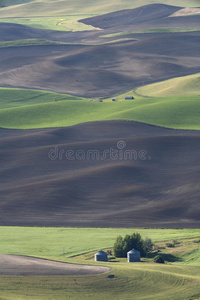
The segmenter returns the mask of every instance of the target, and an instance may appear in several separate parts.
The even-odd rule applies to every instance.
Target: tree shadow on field
[[[120,262],[118,259],[112,256],[113,257],[109,257],[108,260],[108,261],[113,263],[114,262]]]
[[[149,253],[148,258],[153,258],[158,255],[162,257],[162,259],[166,262],[178,262],[183,261],[182,258],[176,256],[172,254],[168,253],[155,252],[150,254]]]
[[[164,261],[169,262],[173,262],[182,261],[182,259],[181,258],[171,254],[167,253],[168,254],[164,253],[159,253],[159,254],[162,258]]]

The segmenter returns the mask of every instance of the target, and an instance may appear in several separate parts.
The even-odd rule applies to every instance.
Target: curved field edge
[[[78,21],[82,18],[88,18],[93,16],[95,15],[86,15],[72,16],[68,15],[70,16],[48,17],[32,17],[26,18],[22,17],[18,18],[12,17],[11,19],[10,17],[6,18],[0,18],[0,23],[8,23],[17,24],[25,26],[32,28],[41,29],[60,31],[86,31],[97,30],[96,28],[91,25],[87,25]]]
[[[185,96],[192,96],[196,95],[200,96],[200,73],[197,73],[192,75],[174,78],[167,80],[147,85],[139,87],[134,91],[141,96],[156,97],[180,96],[182,95]]]
[[[48,92],[11,89],[0,89],[0,127],[6,128],[21,129],[60,127],[70,126],[86,122],[121,119],[122,120],[130,120],[165,127],[179,129],[189,129],[200,130],[200,118],[199,114],[200,104],[200,96],[183,96],[167,97],[151,98],[135,96],[135,100],[119,101],[113,102],[109,101],[99,102],[92,102],[91,100],[67,95],[62,95]]]
[[[74,100],[86,100],[86,98],[78,97],[66,94],[62,94],[43,90],[23,89],[15,88],[0,88],[0,111],[1,109],[10,108],[15,108],[25,106],[41,104],[50,103],[59,101]]]
[[[109,3],[104,0],[96,1],[87,0],[84,4],[79,0],[73,5],[67,1],[60,1],[59,4],[62,5],[62,11],[59,9],[59,5],[57,5],[56,1],[51,1],[46,0],[40,1],[27,0],[27,1],[20,0],[16,2],[6,1],[2,0],[0,3],[0,22],[13,23],[27,26],[32,28],[53,30],[62,31],[78,31],[99,30],[99,28],[84,24],[80,20],[99,15],[111,12],[118,11],[125,9],[133,9],[141,6],[140,1],[136,0],[136,1],[127,0],[122,3],[119,0],[114,3]],[[161,4],[177,6],[181,8],[177,13],[176,16],[187,14],[194,15],[198,13],[194,8],[199,6],[198,0],[190,1],[186,0],[182,1],[178,0],[174,1],[170,0],[160,0],[159,3]],[[133,33],[146,32],[169,32],[178,32],[185,30],[180,28],[175,29],[175,31],[172,29],[153,28],[148,31],[137,31]],[[151,0],[144,0],[142,5],[146,5],[155,4],[155,2]],[[190,28],[185,29],[187,31],[199,30],[199,28],[194,29]],[[192,9],[188,12],[189,7]],[[120,34],[128,34],[126,33],[117,33]]]
[[[153,242],[158,242],[179,239],[196,238],[200,237],[200,229],[155,229],[151,228],[147,229],[139,228],[80,228],[36,227],[26,227],[0,226],[1,232],[0,254],[8,254],[23,255],[53,258],[61,258],[59,259],[67,258],[84,253],[106,248],[112,247],[117,236],[120,235],[124,236],[131,233],[136,232],[140,233],[143,238],[147,237],[151,238]]]
[[[102,45],[116,43],[124,41],[128,41],[135,40],[134,38],[119,38],[121,39],[117,39],[105,42],[99,43],[71,43],[59,42],[42,39],[25,39],[12,41],[8,41],[0,42],[0,48],[23,47],[35,46],[54,45]]]
[[[127,0],[123,1],[117,0],[113,3],[114,2],[108,2],[105,0],[87,0],[85,1],[77,0],[72,3],[70,0],[61,0],[58,5],[58,1],[46,0],[18,1],[17,3],[13,1],[12,2],[8,1],[13,5],[7,6],[7,1],[3,0],[1,3],[0,13],[0,17],[24,17],[24,14],[27,18],[32,16],[36,17],[37,16],[52,16],[75,15],[86,14],[84,15],[93,14],[102,14],[124,9],[129,9],[139,7],[141,6],[141,1],[139,0],[131,1],[133,0]],[[162,4],[177,6],[182,7],[199,7],[199,0],[160,0],[159,3]],[[143,0],[142,5],[155,4],[155,0]]]
[[[191,32],[200,31],[200,27],[162,27],[158,28],[151,28],[140,30],[128,31],[113,33],[111,34],[101,35],[100,38],[105,38],[118,37],[120,36],[133,34],[140,33],[172,33],[187,32]]]
[[[110,273],[93,276],[59,276],[9,277],[1,277],[1,296],[4,299],[60,299],[83,299],[81,300],[96,299],[100,300],[107,299],[115,299],[122,300],[135,299],[140,300],[144,299],[153,300],[176,300],[191,299],[191,297],[200,293],[200,284],[199,268],[197,275],[193,275],[194,268],[182,267],[178,268],[173,266],[156,266],[152,264],[119,264],[117,263],[113,265],[108,263],[107,266],[112,266],[112,270]]]
[[[138,263],[129,264],[125,261],[107,262],[81,261],[75,258],[68,258],[73,254],[86,252],[90,249],[97,250],[101,248],[112,246],[117,235],[131,234],[133,232],[137,232],[141,233],[143,237],[148,236],[154,241],[164,241],[170,239],[200,237],[200,229],[149,229],[131,228],[127,229],[107,228],[66,228],[12,227],[1,227],[1,238],[0,251],[6,251],[30,254],[51,259],[56,259],[60,261],[67,261],[73,263],[81,263],[93,265],[98,265],[111,267],[113,269],[108,273],[95,276],[70,276],[8,277],[1,277],[1,298],[6,299],[66,299],[66,297],[72,299],[127,299],[172,300],[178,300],[189,299],[196,295],[200,295],[200,268],[187,266],[168,265],[162,265],[142,262]]]
[[[58,42],[54,42],[49,40],[41,39],[24,39],[22,40],[10,41],[0,42],[0,48],[18,47],[39,46],[37,45],[60,45],[65,43]]]

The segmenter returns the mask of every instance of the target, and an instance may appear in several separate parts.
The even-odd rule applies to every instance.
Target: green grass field
[[[116,278],[109,279],[107,274],[92,276],[78,277],[72,276],[68,277],[64,276],[51,276],[47,277],[42,276],[22,277],[0,277],[1,287],[1,300],[25,300],[37,300],[53,300],[57,299],[59,300],[70,299],[75,300],[79,299],[84,300],[108,300],[106,299],[129,300],[133,299],[140,300],[180,300],[199,299],[200,291],[200,276],[199,268],[179,266],[163,265],[165,266],[151,264],[139,263],[132,264],[116,263],[108,263],[105,265],[112,267],[111,273]]]
[[[12,254],[33,256],[53,258],[57,259],[62,258],[68,258],[72,256],[104,248],[112,247],[117,235],[125,235],[136,231],[140,233],[144,238],[147,237],[151,238],[153,242],[164,241],[172,239],[200,237],[200,229],[142,229],[129,229],[107,228],[62,228],[18,227],[0,227],[0,254]]]
[[[52,92],[45,91],[39,90],[23,89],[11,88],[13,89],[7,88],[0,88],[0,109],[9,108],[14,108],[31,105],[42,104],[56,102],[55,100],[59,101],[74,100],[87,100],[84,98],[78,97],[64,94],[60,94]]]
[[[72,16],[68,15],[70,16],[50,17],[34,17],[26,18],[28,17],[14,18],[0,18],[0,22],[5,23],[11,23],[18,24],[30,27],[32,28],[43,29],[62,31],[80,31],[95,30],[94,26],[87,25],[77,21],[80,19],[82,19],[94,16],[92,15]]]
[[[175,78],[168,80],[148,85],[140,87],[136,89],[136,93],[142,96],[155,97],[162,97],[187,95],[190,96],[196,95],[200,95],[200,73],[182,77]]]
[[[172,32],[174,33],[183,32],[187,32],[200,31],[200,27],[162,27],[160,28],[150,28],[142,30],[127,31],[110,34],[100,36],[102,37],[100,38],[108,38],[115,37],[132,34],[141,33],[168,33]]]
[[[0,234],[1,241],[0,246],[0,253],[11,254],[17,254],[35,256],[74,263],[98,265],[105,265],[113,268],[109,273],[93,276],[44,276],[18,277],[4,276],[0,277],[1,291],[0,299],[38,299],[71,299],[75,300],[80,299],[84,300],[93,299],[111,299],[126,300],[131,299],[168,300],[199,299],[200,295],[200,284],[199,251],[195,257],[194,252],[189,251],[186,256],[186,261],[180,265],[169,263],[162,265],[147,262],[147,259],[142,259],[143,262],[139,263],[128,264],[125,259],[116,259],[115,262],[94,262],[94,259],[86,260],[81,256],[73,256],[75,255],[106,248],[112,247],[117,235],[121,235],[130,234],[134,232],[139,232],[144,239],[147,236],[151,238],[153,242],[165,243],[169,240],[179,239],[186,240],[194,238],[200,238],[200,229],[141,229],[93,228],[62,228],[0,227]],[[188,257],[193,255],[193,263],[188,263]],[[115,276],[112,280],[107,276],[111,274]]]
[[[58,45],[63,44],[65,43],[51,41],[43,39],[23,39],[25,40],[8,41],[0,42],[0,48],[18,47],[36,46],[47,45]]]
[[[0,42],[0,48],[20,47],[36,46],[53,45],[99,45],[110,44],[125,41],[136,40],[133,38],[122,38],[118,39],[105,42],[95,43],[69,43],[59,42],[42,39],[27,39],[10,41],[6,41]]]
[[[183,129],[200,129],[200,118],[199,114],[200,106],[200,96],[194,96],[157,97],[153,98],[141,97],[136,95],[134,100],[127,101],[123,100],[125,95],[135,93],[131,91],[123,95],[119,96],[119,101],[113,102],[109,99],[103,102],[93,102],[88,99],[80,98],[72,96],[42,91],[38,91],[19,89],[6,89],[0,89],[0,127],[9,128],[17,128],[22,129],[39,128],[58,127],[69,126],[90,121],[111,120],[121,119],[137,121],[165,127]]]

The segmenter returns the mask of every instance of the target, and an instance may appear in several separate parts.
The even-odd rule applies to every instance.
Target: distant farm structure
[[[95,261],[108,261],[107,254],[107,253],[101,250],[95,254]]]
[[[135,98],[132,96],[127,96],[126,95],[125,100],[133,100]]]
[[[141,255],[140,252],[133,248],[133,249],[127,252],[127,262],[140,262]],[[110,250],[107,251],[107,253],[101,250],[94,255],[95,261],[103,261],[107,262],[108,260],[108,255],[112,255],[112,251]]]
[[[103,102],[103,100],[98,98],[95,98],[90,101],[94,102]]]
[[[127,253],[127,258],[128,262],[140,262],[140,252],[135,249],[133,249]]]

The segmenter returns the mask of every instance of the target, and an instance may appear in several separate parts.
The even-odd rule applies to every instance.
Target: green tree
[[[114,244],[113,249],[114,255],[117,257],[123,257],[123,238],[120,236],[118,236]]]
[[[146,237],[143,243],[145,252],[146,252],[146,256],[149,254],[147,253],[151,253],[153,249],[153,244],[151,240],[152,239],[150,239]]]
[[[139,251],[140,251],[141,256],[145,256],[144,242],[140,234],[138,233],[133,233],[131,237],[132,241],[132,247],[129,251],[133,248]]]
[[[126,235],[124,238],[123,243],[123,256],[121,257],[126,257],[128,251],[129,251],[133,248],[132,246],[133,242],[131,237],[130,235]]]
[[[122,236],[118,236],[114,244],[113,249],[113,250],[115,257],[125,257],[127,256],[127,252],[134,248],[135,249],[139,251],[140,251],[141,256],[145,256],[148,250],[148,253],[152,251],[152,245],[153,245],[150,239],[145,239],[145,241],[144,241],[139,233],[134,233],[131,235],[126,235],[123,240]]]

